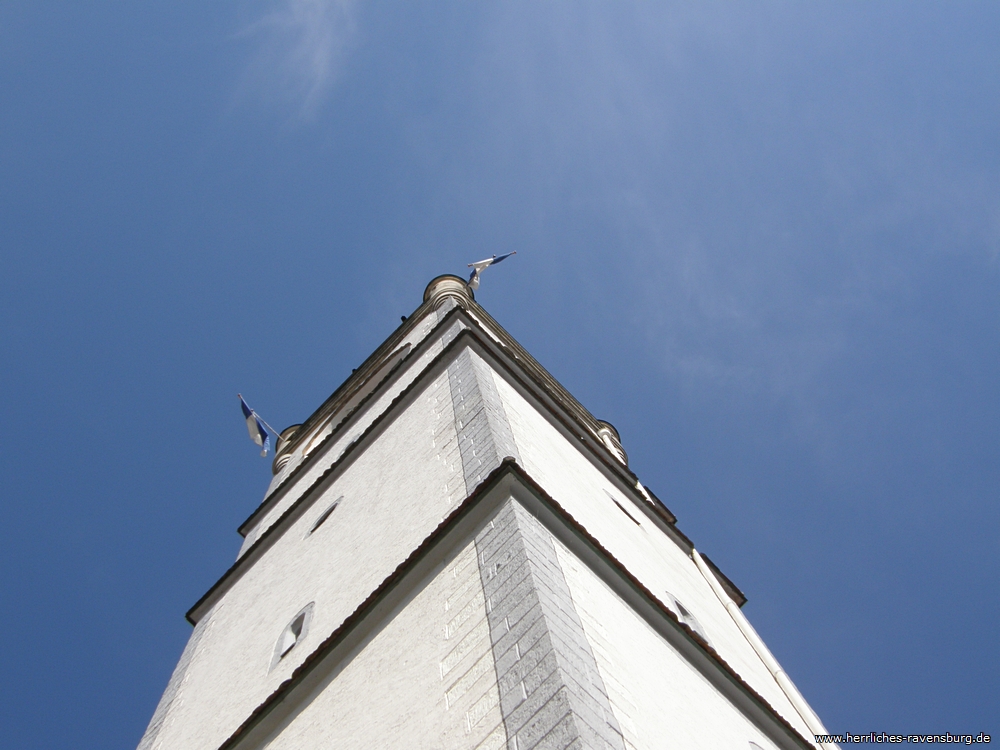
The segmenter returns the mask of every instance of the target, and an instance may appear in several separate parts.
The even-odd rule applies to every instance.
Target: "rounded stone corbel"
[[[423,298],[425,303],[431,303],[435,309],[439,309],[447,304],[451,300],[463,307],[467,307],[469,302],[474,300],[474,295],[464,279],[455,275],[447,274],[435,278],[427,285]]]
[[[298,432],[302,425],[296,424],[284,429],[279,436],[275,452],[275,457],[272,463],[272,474],[275,475],[287,464],[291,457],[291,453],[290,448],[292,443],[292,439]]]
[[[628,457],[622,446],[619,434],[614,426],[610,423],[603,420],[597,420],[600,426],[598,430],[598,435],[602,441],[613,455],[617,457],[619,461],[627,467],[628,465]]]

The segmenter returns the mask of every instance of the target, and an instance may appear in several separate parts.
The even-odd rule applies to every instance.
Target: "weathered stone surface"
[[[448,376],[453,402],[459,445],[466,482],[467,492],[471,492],[507,456],[518,456],[513,436],[491,369],[479,356],[469,349],[464,349],[448,367]]]
[[[484,593],[490,605],[487,616],[494,653],[502,712],[510,744],[521,750],[533,748],[563,748],[575,743],[581,748],[625,748],[588,641],[560,566],[553,540],[541,525],[513,499],[507,501],[475,540]]]

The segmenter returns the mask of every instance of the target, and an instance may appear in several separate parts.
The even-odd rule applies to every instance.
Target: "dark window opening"
[[[305,619],[305,613],[300,613],[286,629],[283,633],[281,643],[279,647],[280,656],[283,657],[294,647],[302,633]]]
[[[340,503],[343,497],[340,497],[328,508],[322,513],[313,525],[309,533],[310,534],[314,533],[330,516]]]
[[[291,621],[282,631],[276,643],[275,643],[269,671],[275,668],[306,636],[315,604],[311,602],[296,614]]]
[[[612,500],[617,507],[631,520],[637,525],[641,526],[641,522],[630,513],[606,488],[604,491],[608,498]]]

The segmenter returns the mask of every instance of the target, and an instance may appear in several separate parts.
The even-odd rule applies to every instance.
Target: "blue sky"
[[[417,305],[427,280],[490,254],[518,250],[517,258],[485,274],[477,299],[592,411],[617,425],[634,469],[678,516],[680,527],[748,594],[747,615],[832,731],[1000,731],[1000,604],[1000,296],[1000,7],[986,3],[372,3],[318,0],[104,4],[9,0],[0,6],[0,395],[5,496],[0,507],[0,717],[5,747],[134,747],[190,632],[182,615],[231,563],[239,544],[235,529],[259,502],[271,472],[245,437],[237,390],[276,428],[303,421]]]

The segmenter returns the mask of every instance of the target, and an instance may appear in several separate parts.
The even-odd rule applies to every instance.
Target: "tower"
[[[245,539],[236,561],[186,615],[195,628],[138,748],[142,750],[297,750],[317,748],[580,749],[808,748],[826,730],[741,613],[744,596],[678,528],[674,515],[632,474],[615,428],[591,415],[479,306],[462,278],[442,275],[429,283],[422,304],[304,423],[285,429],[277,446],[273,479],[260,505],[239,528]]]

